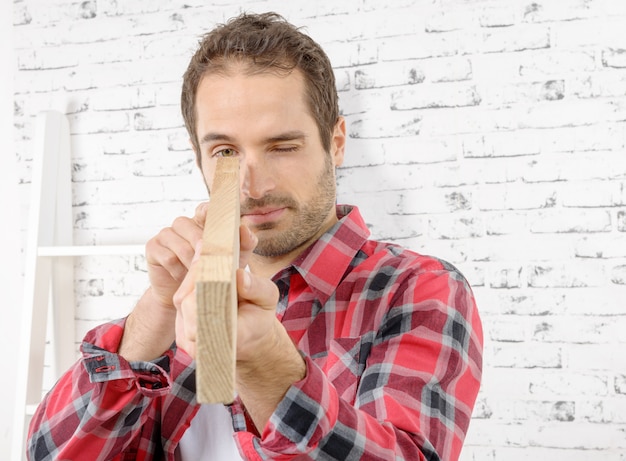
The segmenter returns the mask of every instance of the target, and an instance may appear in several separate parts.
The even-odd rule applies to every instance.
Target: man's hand
[[[173,222],[172,226],[163,229],[146,244],[146,258],[152,294],[155,302],[161,306],[174,308],[173,298],[174,294],[186,276],[190,267],[196,245],[201,241],[207,207],[206,201],[197,207],[193,218],[179,217]]]
[[[275,408],[293,383],[304,378],[306,371],[305,363],[283,326],[276,317],[276,308],[279,297],[278,288],[271,280],[248,272],[244,268],[257,242],[256,237],[244,226],[240,227],[241,252],[240,267],[237,271],[237,290],[238,298],[236,367],[237,381],[237,391],[258,429],[262,430]],[[174,303],[177,309],[176,326],[176,343],[195,359],[196,347],[196,310],[195,274],[200,250],[200,244],[187,275],[174,297]]]
[[[194,254],[194,249],[201,240],[206,214],[207,202],[199,204],[192,218],[185,217],[176,218],[171,227],[164,228],[146,244],[146,257],[150,286],[127,319],[123,336],[118,353],[128,360],[152,360],[160,356],[175,340],[175,321],[176,311],[174,307],[173,296],[186,276]]]

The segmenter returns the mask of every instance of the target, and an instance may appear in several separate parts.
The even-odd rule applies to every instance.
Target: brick
[[[417,65],[401,61],[381,64],[377,64],[357,69],[354,73],[355,89],[362,89],[377,88],[393,86],[418,84],[423,82],[425,78],[423,70]]]
[[[500,307],[498,313],[509,315],[538,316],[543,316],[554,315],[562,313],[566,310],[567,302],[567,297],[562,293],[556,290],[505,290],[507,291],[494,293],[494,298],[491,303]]]
[[[426,32],[441,32],[476,27],[478,23],[477,11],[473,5],[460,5],[455,7],[443,7],[432,10],[426,19],[425,28]]]
[[[456,55],[462,38],[457,31],[432,34],[426,33],[385,38],[381,40],[379,48],[379,56],[381,61],[390,61],[410,59],[417,59],[437,57],[446,57]]]
[[[383,4],[376,0],[362,0],[362,6],[365,11],[375,11],[380,13],[380,10],[401,9],[415,5],[415,0],[398,0],[392,3],[388,4]]]
[[[336,86],[337,90],[340,94],[339,95],[341,102],[342,92],[350,91],[351,85],[351,81],[350,72],[346,69],[338,69],[333,73],[335,74]],[[343,104],[340,104],[340,110],[343,106]]]
[[[588,421],[594,423],[598,423],[609,424],[613,423],[622,424],[626,421],[626,399],[620,398],[620,396],[613,396],[604,399],[585,402],[581,405],[581,417],[584,421]]]
[[[68,117],[70,126],[70,134],[105,133],[127,131],[130,127],[128,114],[123,112],[91,112],[87,113],[72,114]]]
[[[553,24],[553,32],[555,39],[555,45],[560,48],[570,49],[575,48],[582,48],[594,46],[622,46],[626,45],[626,41],[623,34],[623,26],[624,18],[618,16],[611,18],[603,17],[599,19],[588,19],[580,21],[567,22],[566,21]]]
[[[558,287],[568,287],[572,288],[583,287],[595,287],[603,285],[607,279],[605,269],[601,262],[590,260],[585,261],[579,261],[560,264],[537,264],[529,265],[527,269],[528,275],[528,286],[537,288]]]
[[[612,96],[619,97],[623,96],[626,85],[626,72],[620,68],[616,69],[606,69],[602,72],[596,72],[592,74],[588,74],[584,75],[579,78],[574,77],[570,79],[569,87],[572,94],[581,98],[590,97],[608,97]],[[605,68],[610,61],[605,61],[603,57],[603,61]]]
[[[568,369],[575,371],[583,371],[587,370],[604,371],[618,370],[626,365],[626,361],[622,354],[616,353],[614,342],[606,340],[599,344],[587,343],[589,344],[568,344],[564,345],[564,361]],[[609,317],[607,321],[612,321],[613,317]]]
[[[454,82],[448,83],[424,84],[399,90],[393,93],[391,99],[391,110],[404,110],[432,108],[475,106],[480,104],[481,99],[474,85],[466,82]]]
[[[609,284],[607,279],[607,284],[601,287],[581,288],[574,290],[565,290],[563,294],[563,302],[566,307],[565,312],[570,315],[577,315],[586,316],[590,315],[601,316],[621,316],[626,314],[626,305],[620,301],[626,294],[626,287],[619,285],[615,285]],[[594,306],[591,310],[589,306]]]
[[[155,178],[148,178],[136,179],[132,177],[131,178],[122,180],[92,181],[82,183],[74,187],[75,195],[80,196],[80,202],[76,196],[73,204],[88,207],[110,204],[118,205],[142,203],[147,203],[165,200],[163,189],[162,181],[159,177]]]
[[[618,231],[622,232],[626,232],[626,211],[618,211],[617,214],[617,227]]]
[[[487,53],[518,52],[529,50],[546,49],[550,47],[550,29],[544,25],[517,25],[510,27],[487,28],[471,29],[465,29],[464,34],[460,42],[459,47],[462,52],[470,54],[477,53]]]
[[[449,191],[430,188],[423,188],[425,189],[408,190],[398,193],[396,201],[398,212],[409,214],[440,213],[444,214],[450,212],[468,210],[471,208],[471,196],[467,192],[459,191]],[[441,226],[444,227],[448,222],[445,216],[438,216],[432,220],[435,222],[442,218]],[[439,227],[436,223],[432,226]]]
[[[172,176],[176,177],[181,176],[188,176],[197,168],[194,157],[182,153],[159,150],[151,153],[149,157],[143,156],[137,159],[130,165],[130,169],[135,177],[143,177],[147,178],[152,177],[160,178]]]
[[[91,92],[90,100],[89,104],[92,109],[98,111],[130,109],[136,109],[154,107],[156,103],[156,95],[154,90],[145,88],[141,86],[131,87],[104,89]]]
[[[109,157],[95,156],[88,161],[77,159],[72,161],[72,183],[80,183],[88,181],[111,181],[121,177],[118,169],[121,166],[128,166],[125,160],[116,159],[114,160]],[[83,199],[76,196],[74,203],[82,203]]]
[[[561,368],[561,348],[558,346],[540,343],[533,344],[532,353],[529,353],[528,344],[514,343],[497,343],[494,347],[494,353],[490,360],[493,367],[518,368],[541,368],[545,369],[556,368]]]
[[[472,64],[469,58],[462,56],[448,57],[420,60],[421,67],[424,71],[425,81],[434,83],[441,82],[449,82],[470,80],[472,77]]]
[[[483,27],[500,27],[511,26],[517,23],[519,19],[517,9],[515,8],[510,8],[499,6],[494,6],[488,5],[484,7],[481,7],[478,16],[479,25]]]
[[[537,447],[525,446],[521,447],[503,446],[499,446],[493,450],[496,461],[525,461],[529,459],[557,461],[589,461],[589,459],[601,459],[604,461],[624,461],[617,457],[620,455],[613,449],[589,449],[579,450],[564,448],[558,448],[549,446],[545,447]],[[476,457],[474,461],[483,461],[482,457]],[[493,458],[487,458],[485,460],[490,460]],[[562,430],[567,433],[566,429]]]
[[[471,56],[472,75],[477,82],[482,82],[485,86],[492,85],[499,86],[506,82],[516,81],[520,79],[520,64],[524,59],[528,59],[525,55],[537,53],[538,52],[523,52],[519,53],[511,52],[506,53],[489,53],[483,54],[481,53]]]
[[[189,136],[186,130],[182,129],[178,129],[167,133],[167,150],[175,152],[187,152],[189,156],[195,158],[195,154],[192,152],[191,147]]]
[[[357,192],[362,192],[369,193],[373,191],[396,191],[413,187],[416,183],[416,179],[419,173],[417,168],[408,168],[404,165],[389,165],[385,170],[387,171],[381,175],[380,170],[374,166],[340,169],[341,175],[338,179],[339,183],[350,186],[350,190]]]
[[[147,13],[153,13],[161,11],[166,11],[172,8],[172,4],[173,2],[165,0],[136,0],[132,2],[122,2],[115,0],[98,0],[98,11],[102,14],[108,16],[131,15],[135,15]]]
[[[371,228],[373,233],[375,233],[379,239],[385,240],[398,241],[401,245],[403,240],[420,236],[424,231],[425,226],[423,218],[416,216],[395,215],[391,214],[384,220],[372,224]],[[367,203],[359,201],[358,203]]]
[[[553,208],[556,202],[557,192],[555,186],[550,184],[542,185],[537,184],[532,186],[516,184],[494,184],[484,186],[479,188],[476,202],[479,209],[483,211],[512,210],[528,210],[549,208]]]
[[[351,121],[348,127],[348,132],[349,136],[357,138],[381,138],[405,136],[417,135],[420,131],[420,125],[423,117],[417,113],[409,111],[403,111],[401,112],[392,112],[383,116],[382,114],[375,116],[360,116]]]
[[[345,116],[348,122],[348,131],[354,121],[352,116],[357,117],[362,117],[364,113],[380,114],[387,113],[389,109],[390,89],[385,88],[363,89],[356,91],[352,91],[342,95],[341,101],[342,105],[341,110],[341,114]]]
[[[27,4],[23,2],[18,2],[13,4],[12,10],[13,12],[13,26],[21,26],[29,24],[33,21]]]
[[[596,317],[589,315],[576,317],[572,316],[544,319],[535,325],[532,337],[534,341],[539,341],[543,343],[550,342],[574,344],[600,344],[609,342],[613,342],[615,338],[619,338],[621,332],[626,326],[626,320],[618,317]]]
[[[611,270],[611,280],[614,284],[621,285],[626,285],[626,265],[616,265]]]
[[[569,181],[578,183],[582,181],[599,180],[622,179],[626,178],[626,157],[618,151],[603,151],[599,150],[592,152],[557,153],[535,157],[525,165],[522,177],[525,182],[538,182]]]
[[[539,82],[498,82],[481,89],[482,103],[488,105],[496,105],[500,106],[519,103],[547,101],[551,101],[563,99],[566,95],[565,88],[565,84],[563,79],[547,80]]]
[[[42,48],[35,50],[19,50],[17,58],[19,70],[36,70],[59,69],[77,66],[79,62],[76,56],[70,53],[60,53],[57,48]]]
[[[561,373],[561,370],[555,370],[535,368],[492,368],[490,371],[491,375],[491,379],[482,381],[481,392],[490,399],[496,398],[525,399],[531,397],[529,393],[532,385],[536,380]],[[486,359],[490,359],[490,351],[486,351]],[[564,397],[558,396],[549,396],[559,399],[564,399]]]
[[[173,107],[154,107],[136,111],[132,113],[133,125],[134,129],[139,131],[150,130],[159,130],[173,128],[183,128],[183,123],[182,116]]]
[[[585,258],[621,258],[626,257],[626,235],[619,234],[601,235],[589,235],[581,238],[576,242],[575,249],[575,256]]]
[[[624,116],[625,109],[617,101],[593,100],[570,100],[552,101],[547,103],[535,105],[520,113],[519,128],[547,128],[569,126],[589,125],[599,122],[611,122],[620,121]]]
[[[600,209],[583,209],[579,208],[565,209],[560,209],[542,210],[528,216],[529,230],[533,233],[582,233],[609,232],[612,226],[611,215],[608,211]],[[559,193],[558,197],[563,197],[564,194]]]
[[[536,155],[540,153],[540,140],[531,130],[522,130],[520,131],[507,131],[481,134],[479,135],[467,135],[463,137],[463,153],[465,158],[487,157],[491,158],[496,157],[508,157],[515,156]]]
[[[473,134],[485,132],[513,130],[519,128],[520,110],[515,108],[493,109],[474,106],[464,107],[429,109],[421,109],[419,113],[423,118],[420,134],[431,136],[440,136],[466,134]]]
[[[539,398],[555,398],[562,399],[575,398],[604,396],[608,394],[609,390],[608,385],[609,381],[607,377],[601,373],[595,374],[588,371],[584,373],[556,370],[545,370],[539,375],[534,375],[531,379],[529,390],[530,394]]]
[[[617,426],[610,426],[587,423],[569,423],[567,429],[569,437],[559,437],[563,432],[564,428],[555,423],[540,426],[536,432],[531,435],[531,445],[538,446],[548,446],[577,449],[583,448],[590,449],[602,449],[613,446],[624,446],[625,442],[619,442],[620,438],[623,439],[623,430]]]
[[[524,421],[532,422],[553,421],[574,421],[576,412],[576,402],[569,400],[545,400],[523,399],[511,399],[499,398],[497,399],[490,399],[490,404],[493,410],[492,420],[509,421],[517,422]]]
[[[494,318],[490,317],[485,318],[489,326],[487,333],[490,340],[499,344],[505,342],[524,343],[530,339],[530,322],[528,317],[513,315],[499,315]]]
[[[385,162],[389,164],[418,164],[448,162],[452,162],[458,159],[460,155],[460,142],[454,137],[439,137],[429,138],[421,136],[416,138],[401,137],[385,139],[381,144],[380,148],[384,155]],[[363,149],[365,149],[367,144],[372,142],[366,140],[363,144]],[[348,149],[348,155],[352,155],[353,149]],[[353,142],[352,138],[349,142]]]
[[[540,136],[542,144],[542,151],[547,152],[564,152],[605,151],[619,150],[623,147],[626,138],[623,124],[597,123],[589,126],[565,127],[556,127],[549,130],[538,130],[534,133]]]
[[[480,237],[484,235],[484,228],[482,219],[478,216],[467,215],[462,217],[458,213],[452,216],[447,215],[437,216],[437,219],[429,219],[429,234],[431,238],[442,239],[453,239],[476,238]]]
[[[604,67],[615,68],[626,68],[626,45],[624,45],[624,48],[615,49],[611,48],[604,50],[602,54],[602,63]]]
[[[527,228],[527,220],[526,213],[511,211],[509,212],[490,212],[485,214],[486,218],[485,221],[486,235],[491,235],[495,236],[502,235],[517,234]]]
[[[508,289],[513,288],[519,288],[523,286],[522,276],[523,266],[515,264],[511,265],[505,265],[499,264],[497,265],[491,265],[489,271],[489,286],[492,288],[504,288]]]
[[[352,42],[333,42],[326,45],[325,50],[335,68],[350,67],[376,63],[378,60],[378,44],[373,41],[356,41]]]
[[[557,5],[549,1],[535,2],[527,5],[524,11],[524,20],[530,22],[536,22],[559,21],[559,24],[576,19],[585,19],[609,13],[620,14],[624,13],[623,6],[609,0],[590,3],[581,2],[577,0],[564,0]],[[577,23],[582,21],[571,21]]]
[[[372,140],[355,138],[348,138],[346,142],[346,153],[344,162],[341,168],[346,168],[381,165],[385,163],[385,158],[387,154],[387,147],[385,141]]]
[[[622,181],[604,181],[599,183],[589,181],[587,182],[569,182],[562,187],[563,191],[561,199],[563,205],[567,207],[614,207],[626,205],[626,197],[625,188],[626,182]]]
[[[517,61],[519,76],[529,79],[539,79],[552,78],[573,73],[578,73],[591,72],[597,69],[594,53],[583,49],[579,51],[553,50],[538,50],[531,53],[525,53],[518,57]]]
[[[378,11],[363,11],[359,16],[359,21],[350,20],[356,10],[361,9],[358,0],[349,0],[351,1],[337,3],[336,7],[341,9],[320,16],[318,11],[311,13],[316,18],[304,20],[305,31],[324,46],[333,41],[357,40],[365,36],[377,39],[383,37],[412,34],[424,30],[424,15],[420,14],[420,10],[414,6],[403,11],[399,10],[395,15],[382,14]],[[292,2],[293,6],[300,6],[301,2]]]

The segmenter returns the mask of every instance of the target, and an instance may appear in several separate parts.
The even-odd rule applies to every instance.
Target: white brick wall
[[[241,11],[277,10],[305,29],[326,48],[335,66],[342,107],[350,135],[345,167],[339,172],[340,201],[360,204],[375,236],[397,241],[420,251],[447,258],[465,273],[475,288],[484,323],[486,339],[484,381],[463,455],[464,461],[568,460],[626,461],[626,32],[626,3],[621,0],[453,0],[241,1],[20,0],[14,3],[16,53],[15,116],[21,214],[27,217],[34,116],[48,107],[68,113],[72,133],[75,242],[83,244],[142,243],[179,214],[189,213],[206,194],[190,152],[178,107],[181,74],[200,33]],[[76,330],[79,335],[98,322],[127,313],[146,283],[143,257],[109,257],[77,258]]]

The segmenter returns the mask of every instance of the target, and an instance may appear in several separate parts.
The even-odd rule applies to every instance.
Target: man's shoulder
[[[380,240],[368,240],[362,249],[360,257],[361,259],[357,267],[362,264],[373,265],[372,269],[388,266],[397,268],[399,270],[406,270],[417,273],[436,271],[441,271],[461,274],[460,272],[454,265],[447,261],[432,255],[423,254],[396,243],[388,242]]]

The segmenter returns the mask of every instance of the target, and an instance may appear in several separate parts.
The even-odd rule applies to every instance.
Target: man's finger
[[[239,299],[248,303],[256,305],[264,309],[271,310],[275,310],[279,296],[277,285],[269,279],[257,276],[243,269],[238,269],[236,274],[237,278],[237,288]]]

